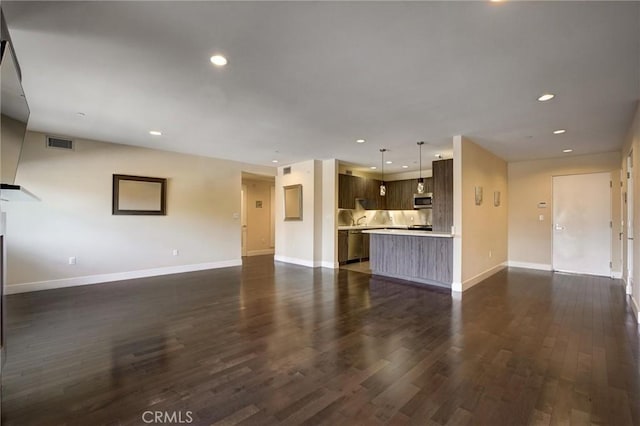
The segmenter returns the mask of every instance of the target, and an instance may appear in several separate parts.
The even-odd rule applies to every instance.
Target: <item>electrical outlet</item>
[[[179,250],[177,249],[173,249],[173,253],[172,251],[173,256],[178,256],[179,254]]]
[[[544,221],[544,215],[540,214],[538,219],[540,220],[538,221]]]
[[[73,257],[69,257],[68,260],[68,264],[71,265],[75,265],[76,263],[76,258],[74,255]]]

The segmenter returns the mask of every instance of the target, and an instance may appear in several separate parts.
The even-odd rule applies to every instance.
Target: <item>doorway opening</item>
[[[242,230],[242,256],[273,255],[275,251],[275,177],[242,172],[241,208]]]
[[[633,248],[633,239],[634,235],[633,230],[633,216],[634,194],[633,169],[633,151],[631,151],[627,158],[627,190],[624,194],[626,206],[626,240],[625,240],[627,256],[627,273],[625,278],[626,284],[626,293],[630,295],[632,294],[633,282],[633,270],[634,266],[633,257],[634,253]]]

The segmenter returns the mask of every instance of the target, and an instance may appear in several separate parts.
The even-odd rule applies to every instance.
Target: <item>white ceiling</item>
[[[560,156],[562,148],[574,148],[573,155],[617,150],[621,146],[640,95],[640,2],[296,2],[42,2],[2,2],[24,76],[24,89],[31,108],[31,130],[204,155],[268,165],[276,158],[283,164],[308,159],[336,158],[361,165],[380,165],[379,147],[389,148],[386,158],[395,162],[384,170],[397,173],[403,163],[416,169],[417,140],[426,140],[425,161],[437,152],[451,154],[451,136],[462,133],[509,161]],[[230,64],[216,69],[208,60],[213,53],[224,53]],[[558,97],[544,104],[535,99],[544,92],[554,92]],[[147,132],[161,129],[163,137],[152,137]],[[553,136],[552,130],[566,128],[565,135]],[[355,144],[357,138],[366,138],[366,144]]]

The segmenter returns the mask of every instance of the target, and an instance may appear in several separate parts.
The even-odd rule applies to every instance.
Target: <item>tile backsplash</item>
[[[375,210],[353,209],[339,209],[338,216],[338,226],[361,225],[384,225],[388,226],[395,225],[432,225],[432,209],[408,210]]]

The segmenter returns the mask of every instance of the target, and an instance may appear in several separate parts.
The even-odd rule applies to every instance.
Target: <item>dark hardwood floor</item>
[[[272,263],[272,257],[249,257],[242,267],[8,296],[8,360],[3,371],[2,415],[5,425],[143,425],[144,411],[177,412],[197,425],[324,424],[331,425],[380,424],[455,425],[585,424],[640,425],[640,337],[620,281],[514,269],[500,272],[455,301],[447,291],[414,287],[352,271],[315,269]]]

